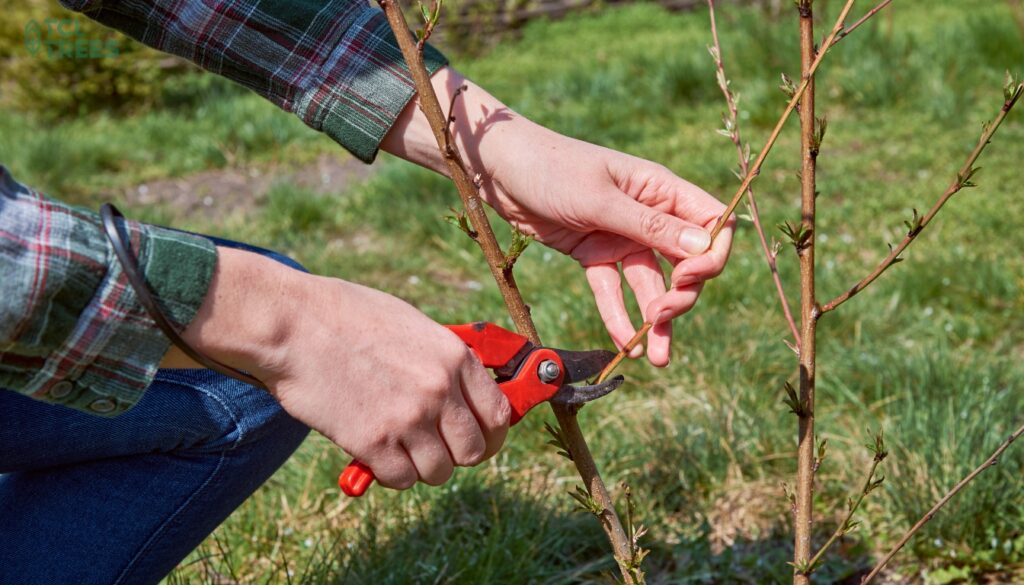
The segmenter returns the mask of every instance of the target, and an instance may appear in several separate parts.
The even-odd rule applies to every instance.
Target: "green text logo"
[[[24,44],[28,53],[53,60],[62,59],[94,59],[117,56],[119,52],[119,39],[110,39],[92,38],[85,36],[77,19],[66,19],[48,18],[40,21],[30,20],[26,25],[24,31]]]

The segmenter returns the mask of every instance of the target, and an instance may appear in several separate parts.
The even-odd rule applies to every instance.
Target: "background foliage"
[[[96,109],[51,124],[46,108],[9,100],[10,69],[4,69],[5,106],[0,112],[0,159],[20,179],[85,205],[112,198],[132,215],[276,248],[292,255],[317,272],[351,279],[403,296],[442,323],[501,318],[503,306],[474,245],[442,219],[456,195],[447,181],[395,160],[383,160],[366,180],[307,184],[295,180],[328,154],[334,165],[356,168],[335,145],[259,99],[203,75],[177,103],[148,100],[182,84],[162,75],[145,82],[136,108]],[[980,164],[979,187],[959,194],[903,262],[837,314],[821,322],[818,423],[831,448],[819,475],[818,530],[827,537],[868,466],[870,430],[883,429],[892,454],[884,464],[885,488],[868,497],[863,526],[844,541],[818,576],[819,582],[851,582],[888,543],[1017,425],[1024,405],[1024,258],[1024,200],[1019,173],[1024,123],[1014,114]],[[650,529],[648,572],[653,583],[775,583],[790,579],[790,519],[781,484],[794,474],[795,433],[780,388],[791,372],[783,322],[749,224],[742,223],[729,269],[707,288],[696,311],[677,323],[673,365],[659,372],[638,361],[623,368],[631,384],[580,415],[608,480],[629,480]],[[171,583],[604,583],[611,563],[592,517],[572,511],[573,471],[546,446],[540,410],[515,429],[499,457],[475,470],[460,470],[448,485],[396,494],[378,490],[356,503],[341,499],[333,484],[347,457],[318,437],[310,438],[293,459],[170,577]],[[829,131],[820,160],[819,281],[823,297],[840,292],[862,275],[904,231],[902,220],[933,202],[973,144],[981,124],[1000,103],[1003,71],[1024,69],[1024,38],[1005,4],[988,0],[897,0],[882,16],[852,35],[829,56],[819,77],[819,108],[829,113]],[[454,59],[456,65],[519,111],[562,132],[658,161],[713,193],[726,197],[736,188],[734,150],[715,130],[724,107],[714,81],[705,13],[668,13],[653,5],[636,5],[525,26],[519,40],[502,42],[480,57]],[[1024,563],[1022,453],[1016,448],[941,513],[902,556],[892,579],[932,583],[1020,581]],[[784,103],[778,73],[798,71],[795,17],[770,22],[761,8],[720,10],[723,43],[749,142],[759,145]],[[581,273],[570,261],[535,244],[520,259],[518,278],[547,341],[565,347],[609,346]],[[796,217],[798,141],[794,126],[785,134],[757,185],[766,226]],[[19,58],[16,37],[0,51],[44,91],[69,92],[71,85],[45,63]],[[141,195],[168,181],[185,181],[196,197],[149,201]],[[225,176],[251,176],[252,197],[228,200]],[[779,260],[786,282],[796,283],[795,259],[785,253]],[[110,66],[131,71],[137,58],[128,53]],[[66,95],[54,103],[83,103]],[[138,59],[157,58],[139,48]]]

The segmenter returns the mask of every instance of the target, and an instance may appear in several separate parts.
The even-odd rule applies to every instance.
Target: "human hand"
[[[214,359],[247,371],[265,383],[288,413],[324,435],[370,467],[382,485],[403,490],[419,480],[435,486],[448,480],[455,465],[472,466],[497,453],[507,433],[510,406],[498,386],[464,343],[454,334],[398,298],[353,283],[301,273],[253,253],[219,247],[218,268],[204,304],[184,334],[185,340]],[[176,349],[165,359],[164,366],[181,365]]]
[[[735,221],[729,221],[709,249],[710,231],[726,208],[721,202],[697,187],[677,177],[661,165],[556,134],[523,120],[524,129],[508,129],[505,139],[493,144],[502,151],[488,158],[516,161],[497,165],[483,187],[484,197],[504,218],[547,245],[575,258],[584,268],[599,311],[614,342],[621,348],[636,334],[625,307],[620,277],[619,266],[646,320],[655,324],[648,336],[647,357],[656,366],[668,364],[672,319],[692,309],[706,280],[721,274],[729,254]],[[668,289],[658,256],[659,252],[673,267]],[[636,348],[633,358],[642,355],[643,347]]]
[[[731,217],[709,250],[709,233],[726,207],[709,194],[678,177],[661,165],[554,133],[523,118],[447,67],[435,74],[431,81],[442,103],[454,103],[452,133],[469,166],[482,177],[482,195],[501,216],[541,242],[577,259],[584,267],[600,313],[615,344],[622,348],[636,333],[626,310],[619,274],[619,265],[647,320],[656,323],[648,335],[647,355],[655,366],[668,364],[671,335],[671,319],[692,309],[705,281],[722,272],[730,250],[735,220]],[[383,149],[447,175],[425,117],[411,103],[385,139]],[[672,265],[671,286],[667,288],[658,253]],[[469,89],[452,102],[451,96],[465,83]],[[642,356],[643,346],[638,346],[632,357]]]

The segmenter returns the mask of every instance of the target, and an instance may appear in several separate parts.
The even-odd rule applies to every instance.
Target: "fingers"
[[[735,224],[735,218],[730,218],[714,241],[710,249],[705,253],[698,256],[684,258],[678,262],[672,272],[671,281],[674,288],[704,281],[716,277],[722,272],[729,257]]]
[[[416,416],[417,424],[408,426],[395,447],[376,448],[371,458],[364,459],[382,485],[396,489],[408,489],[418,480],[431,485],[440,485],[450,479],[455,465],[466,466],[475,465],[499,451],[507,433],[510,408],[507,400],[491,377],[466,347],[466,357],[458,370],[454,385],[443,393],[442,404],[433,417]],[[376,444],[385,445],[387,441],[381,440]]]
[[[687,258],[705,252],[710,244],[710,235],[705,228],[641,203],[620,194],[607,198],[607,205],[596,219],[601,223],[596,228],[613,232],[648,247],[670,256]]]
[[[653,329],[670,325],[672,319],[689,311],[695,304],[703,287],[703,283],[697,283],[673,288],[650,303],[647,309],[646,318],[657,323]]]
[[[473,466],[483,461],[488,455],[488,445],[476,416],[466,403],[463,397],[463,391],[453,398],[452,404],[441,412],[441,416],[438,426],[439,433],[446,446],[454,464],[460,466]]]
[[[389,448],[375,451],[368,457],[361,460],[370,467],[378,482],[384,487],[401,490],[411,488],[419,478],[419,474],[408,453],[402,446],[397,444]]]
[[[621,349],[636,333],[625,307],[620,277],[617,265],[613,264],[596,264],[585,268],[587,279],[593,292],[599,313],[614,343]],[[629,357],[639,357],[643,352],[643,347],[638,345]]]
[[[429,485],[437,486],[446,482],[451,476],[454,470],[454,463],[446,446],[436,429],[432,432],[426,431],[413,434],[403,439],[402,444],[414,466],[420,480]]]
[[[657,259],[652,252],[648,251],[631,255],[623,259],[623,272],[630,287],[633,291],[638,305],[643,310],[652,302],[666,292],[664,276]],[[647,335],[647,355],[653,365],[662,367],[668,364],[669,348],[671,340],[671,325],[664,325],[653,328]]]
[[[453,413],[450,417],[441,417],[442,432],[446,438],[450,433],[454,440],[447,445],[453,449],[452,454],[459,465],[474,465],[496,454],[503,444],[507,434],[511,409],[507,399],[486,369],[480,363],[467,349],[470,356],[463,365],[460,371],[461,397],[473,418],[472,424],[467,420],[455,421],[451,417],[464,417],[464,414]],[[479,432],[479,438],[485,444],[481,454],[478,449],[479,445],[475,437],[469,437],[475,432]],[[451,426],[460,425],[460,429],[457,433]],[[453,447],[452,442],[461,444]],[[464,445],[459,441],[465,441]]]

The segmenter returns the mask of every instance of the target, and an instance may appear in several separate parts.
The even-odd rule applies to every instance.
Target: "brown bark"
[[[763,164],[778,138],[785,124],[801,99],[808,86],[811,77],[816,72],[829,48],[835,44],[835,40],[842,30],[847,16],[856,0],[847,0],[828,37],[801,81],[765,144],[759,153],[739,188],[733,196],[725,211],[712,230],[711,235],[712,241],[718,235],[761,170]]]
[[[745,178],[749,173],[749,150],[745,150],[739,129],[739,113],[736,97],[730,88],[728,77],[726,73],[717,28],[714,0],[707,0],[708,4],[713,45],[711,51],[716,67],[718,84],[726,102],[728,110],[727,129],[737,152],[740,172]],[[748,187],[746,195],[752,221],[778,295],[785,320],[793,337],[793,346],[799,348],[800,336],[777,266],[777,253],[769,244],[765,235],[753,189]]]
[[[475,241],[479,244],[517,330],[538,346],[541,342],[529,310],[516,284],[511,270],[506,270],[506,257],[496,240],[477,188],[456,146],[447,136],[448,120],[440,105],[422,58],[400,7],[395,0],[380,0],[380,4],[395,35],[412,75],[418,93],[419,105],[428,120],[476,235]],[[572,459],[590,495],[605,510],[598,517],[610,542],[626,583],[631,584],[636,582],[624,567],[631,560],[632,548],[577,421],[575,412],[564,406],[551,405]]]
[[[815,48],[811,0],[805,0],[799,6],[800,42],[802,74],[808,83],[800,104],[801,147],[802,155],[801,184],[801,207],[803,228],[810,236],[797,244],[800,269],[800,302],[801,322],[799,399],[803,407],[799,415],[798,434],[798,463],[795,524],[794,585],[810,584],[810,576],[798,569],[807,564],[811,556],[811,541],[813,525],[814,463],[815,452],[814,417],[817,308],[815,294],[815,266],[814,262],[816,198],[816,159],[819,146],[815,139],[815,85],[811,68],[815,59]]]

